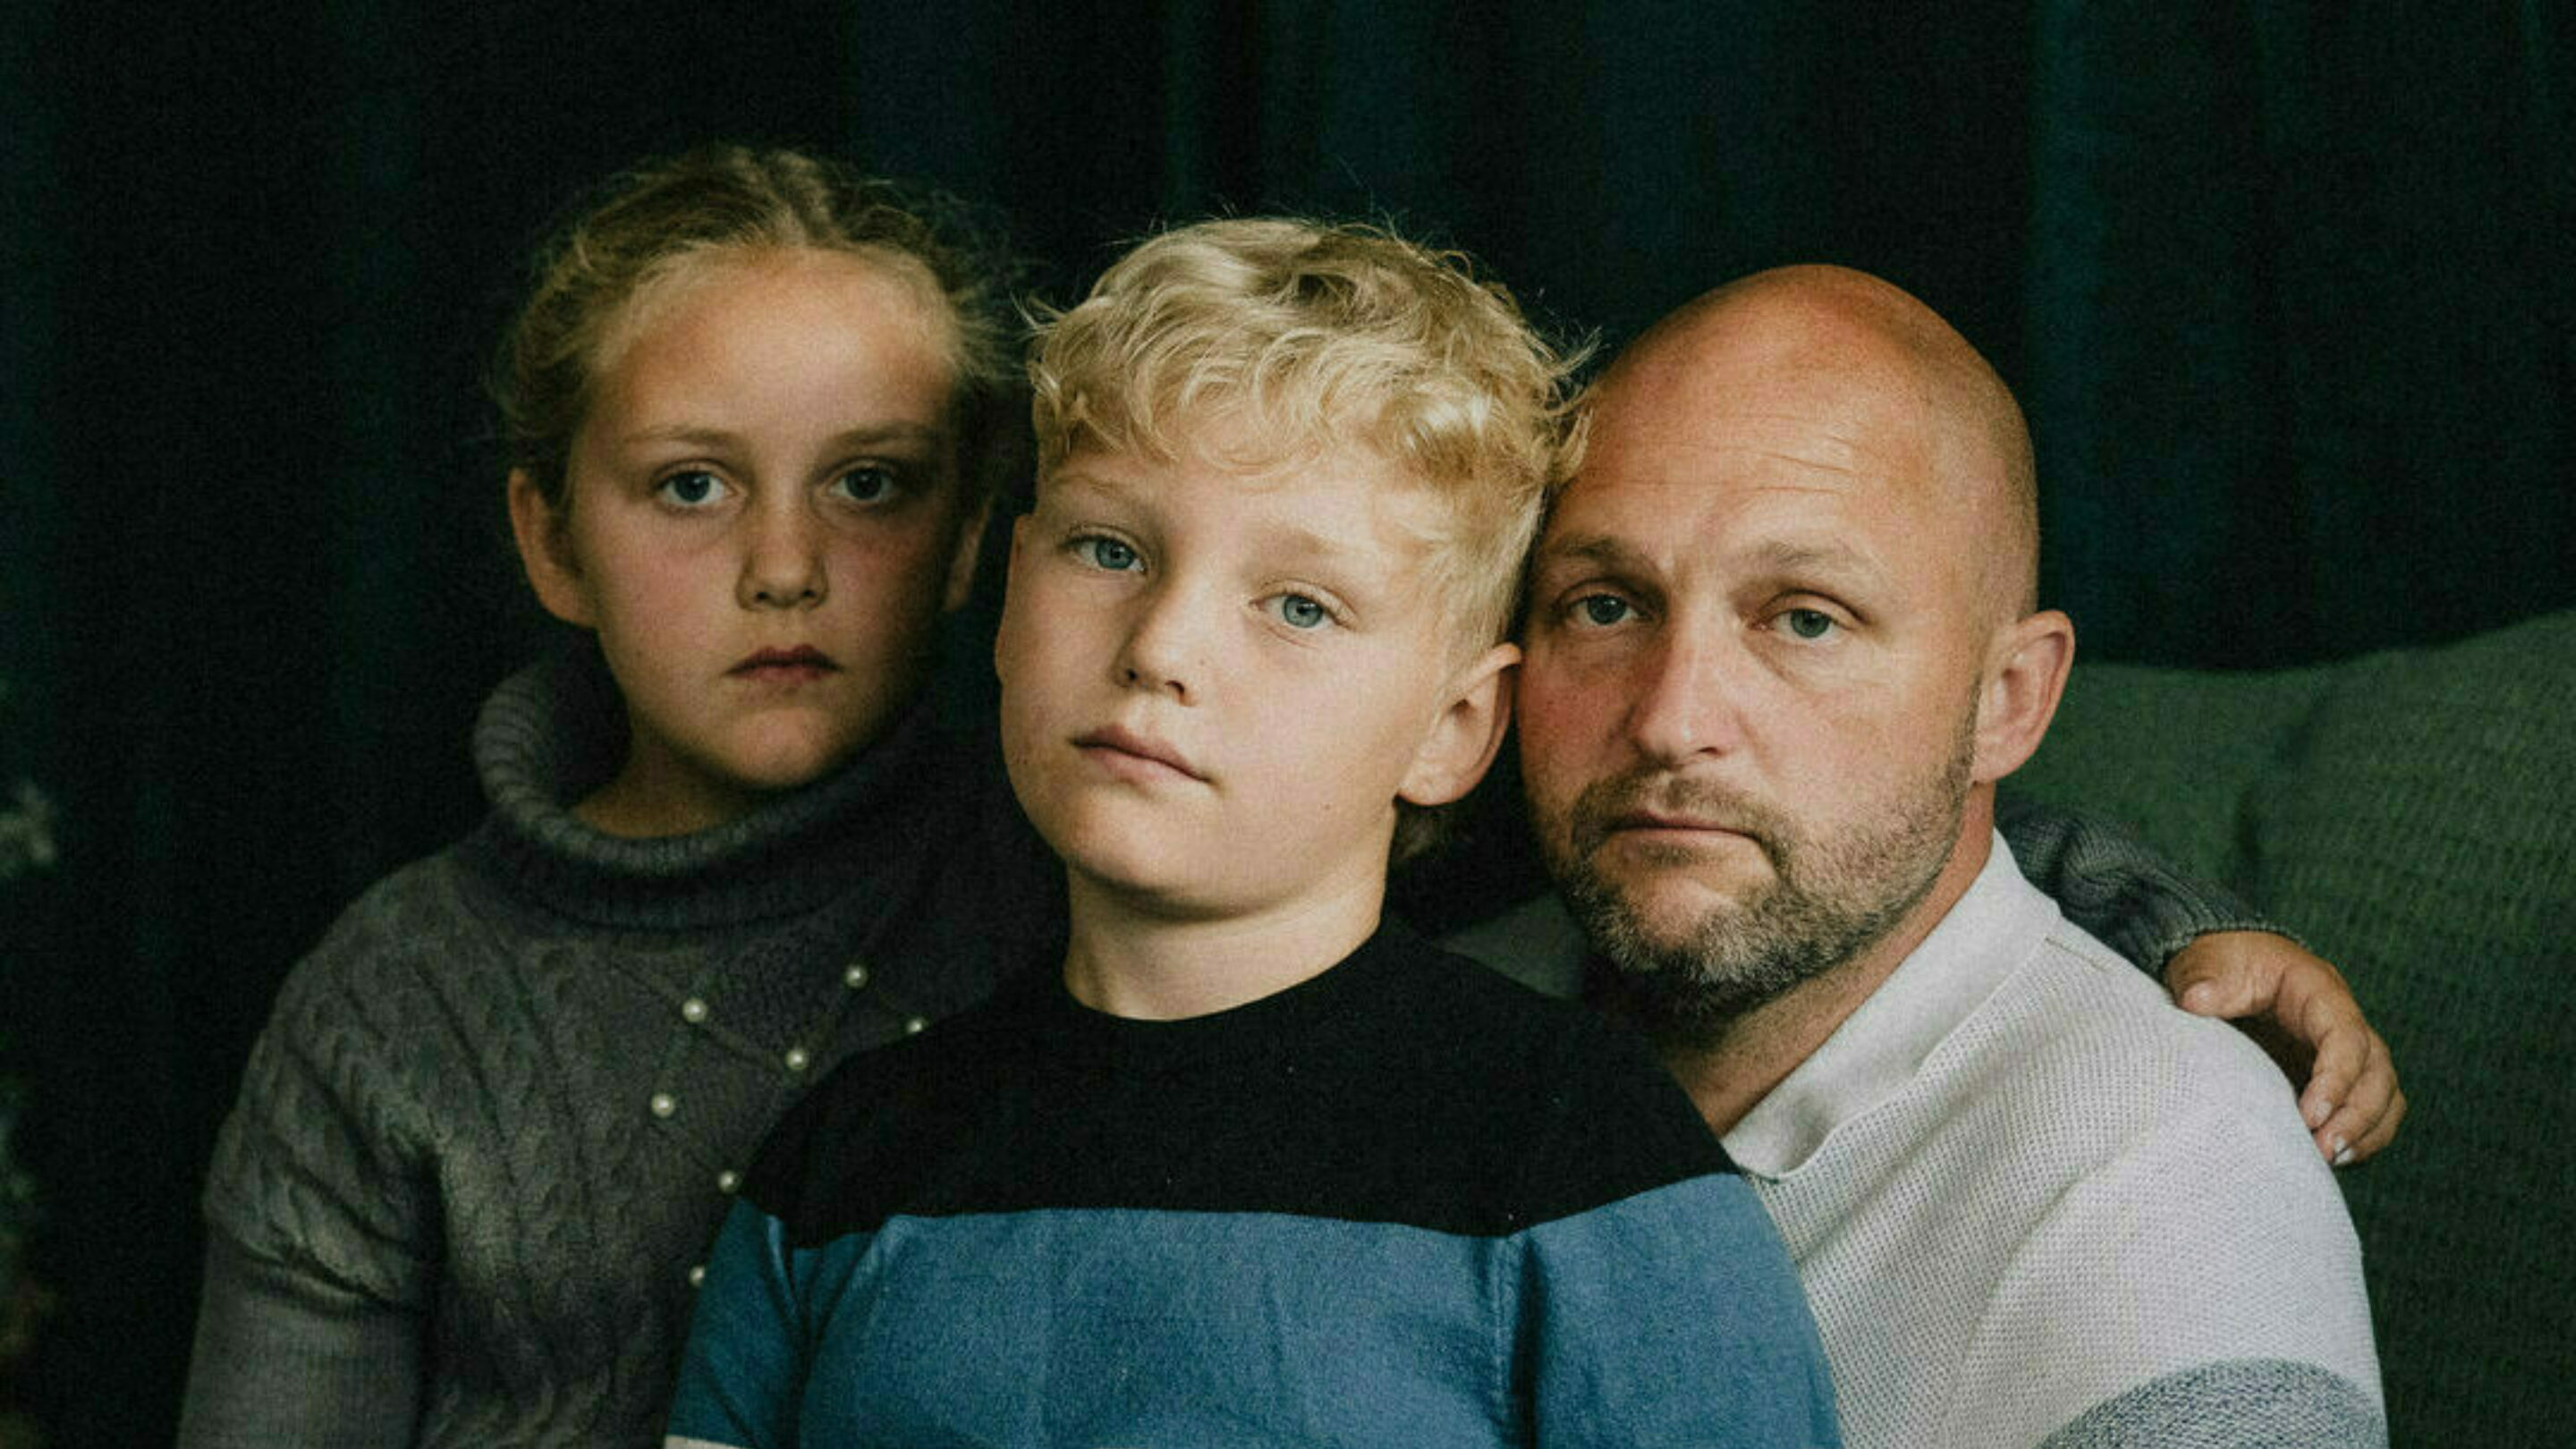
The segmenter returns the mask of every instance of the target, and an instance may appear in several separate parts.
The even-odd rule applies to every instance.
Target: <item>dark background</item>
[[[63,1445],[166,1440],[193,1316],[198,1175],[279,977],[365,882],[467,828],[479,807],[462,744],[480,696],[540,639],[508,555],[478,373],[528,245],[572,191],[640,155],[715,137],[812,145],[1000,207],[1059,298],[1144,227],[1221,208],[1358,212],[1469,248],[1554,323],[1619,341],[1695,292],[1767,263],[1828,259],[1876,270],[1925,297],[1989,355],[2030,409],[2047,489],[2049,599],[2075,614],[2087,658],[2252,668],[2452,638],[2576,601],[2575,401],[2576,23],[2566,3],[1992,4],[1064,5],[991,0],[932,6],[273,2],[227,12],[19,0],[0,21],[0,801],[23,778],[51,799],[59,860],[0,884],[0,1053],[35,1092],[32,1152],[52,1205],[40,1260],[65,1298],[21,1384]]]

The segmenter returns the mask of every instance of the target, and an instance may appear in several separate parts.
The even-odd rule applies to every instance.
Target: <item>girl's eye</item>
[[[1785,628],[1794,636],[1802,640],[1819,640],[1838,626],[1830,615],[1816,609],[1792,608],[1779,616]]]
[[[681,507],[693,509],[706,507],[720,500],[726,491],[726,485],[713,473],[703,470],[690,470],[667,476],[657,486],[656,493],[662,500]]]
[[[899,481],[894,471],[880,464],[866,464],[851,469],[838,477],[834,485],[843,496],[854,502],[867,504],[885,501],[897,491]]]
[[[1133,569],[1138,564],[1138,556],[1133,547],[1119,540],[1103,536],[1093,536],[1076,540],[1073,547],[1076,555],[1094,566],[1107,571],[1121,572]]]
[[[1630,616],[1632,608],[1628,601],[1612,594],[1591,594],[1575,601],[1572,609],[1581,622],[1598,627],[1612,626],[1622,622]]]
[[[1330,612],[1321,602],[1308,596],[1294,593],[1285,593],[1274,597],[1274,608],[1279,618],[1293,628],[1300,630],[1315,630],[1331,620]]]

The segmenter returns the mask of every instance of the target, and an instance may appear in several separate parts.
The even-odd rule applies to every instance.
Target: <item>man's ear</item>
[[[559,620],[582,627],[596,627],[578,561],[570,545],[566,519],[544,495],[526,470],[513,468],[508,477],[508,503],[514,537],[528,579],[542,606]]]
[[[2042,610],[2019,619],[1997,631],[1991,643],[1978,703],[1973,780],[1990,784],[2019,768],[2039,746],[2058,706],[2074,654],[2075,642],[2071,620],[2060,611]]]
[[[945,584],[942,607],[944,612],[952,612],[962,607],[971,595],[983,536],[988,525],[992,507],[989,494],[962,520]]]
[[[1424,808],[1446,804],[1463,797],[1483,777],[1498,751],[1510,720],[1513,677],[1521,655],[1517,645],[1505,643],[1493,647],[1452,676],[1445,704],[1433,722],[1398,791],[1399,798]]]

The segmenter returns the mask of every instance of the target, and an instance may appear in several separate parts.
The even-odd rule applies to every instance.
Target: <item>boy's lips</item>
[[[1143,778],[1178,776],[1203,783],[1206,778],[1181,751],[1159,739],[1118,726],[1110,726],[1083,734],[1072,741],[1085,755],[1110,767],[1115,773]]]

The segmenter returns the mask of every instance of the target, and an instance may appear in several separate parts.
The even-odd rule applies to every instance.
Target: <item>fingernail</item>
[[[2354,1159],[2354,1153],[2343,1138],[2339,1136],[2331,1140],[2334,1150],[2331,1162],[2332,1167],[2340,1168],[2349,1165]]]
[[[2180,1001],[2185,1009],[2197,1012],[2205,1012],[2213,1006],[2215,998],[2215,986],[2203,981],[2187,988]]]
[[[2304,1122],[2312,1131],[2322,1126],[2324,1122],[2331,1114],[2331,1104],[2320,1101],[2304,1105],[2302,1114]]]

